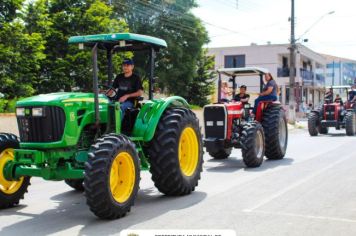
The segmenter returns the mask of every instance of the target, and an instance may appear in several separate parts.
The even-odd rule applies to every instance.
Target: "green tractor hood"
[[[17,107],[26,106],[49,106],[53,105],[58,106],[67,106],[69,105],[67,104],[80,103],[94,103],[94,94],[92,93],[76,93],[64,92],[61,92],[57,93],[43,94],[27,98],[17,102]],[[99,103],[103,104],[107,104],[109,102],[107,98],[103,95],[99,95]]]

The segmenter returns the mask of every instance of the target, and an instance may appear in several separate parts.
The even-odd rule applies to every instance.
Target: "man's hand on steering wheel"
[[[114,99],[115,98],[117,94],[116,89],[111,86],[103,85],[105,84],[101,84],[98,86],[105,89],[102,90],[105,90],[104,94],[111,99]]]

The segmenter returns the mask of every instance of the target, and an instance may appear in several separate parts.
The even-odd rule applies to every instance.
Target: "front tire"
[[[5,179],[3,171],[6,163],[10,161],[14,160],[14,149],[19,148],[19,143],[18,139],[15,135],[11,134],[4,133],[0,133],[0,208],[2,209],[11,207],[19,204],[20,199],[24,199],[24,195],[27,191],[28,187],[30,184],[30,177],[22,177],[17,181],[9,181]]]
[[[150,163],[150,171],[152,175],[152,180],[159,191],[165,194],[174,196],[190,194],[198,184],[200,178],[200,174],[202,170],[203,156],[201,136],[198,119],[192,111],[184,108],[168,108],[161,117],[155,133],[154,137],[147,147]]]
[[[223,159],[227,159],[230,155],[232,150],[232,148],[227,148],[221,147],[220,149],[213,151],[209,151],[209,155],[213,157],[213,159],[219,160]]]
[[[310,136],[317,136],[318,134],[319,117],[319,115],[315,112],[311,112],[308,117],[308,129]]]
[[[65,183],[72,188],[77,191],[79,191],[83,192],[84,190],[83,181],[85,180],[81,179],[65,179]]]
[[[318,130],[320,134],[328,134],[329,128],[327,127],[323,127],[319,125]]]
[[[139,158],[134,145],[126,136],[122,135],[110,134],[98,139],[96,144],[92,145],[88,160],[85,165],[84,182],[84,186],[87,203],[93,213],[100,218],[107,219],[114,219],[122,217],[129,211],[134,202],[139,188],[140,170]]]
[[[241,137],[242,154],[243,160],[246,166],[251,168],[258,167],[262,164],[264,156],[265,150],[265,138],[263,128],[261,124],[254,122],[253,122],[245,125],[244,125]]]
[[[348,111],[345,116],[345,123],[346,135],[349,136],[354,136],[356,132],[356,116],[354,112],[350,111]]]
[[[263,111],[262,125],[264,130],[264,132],[266,143],[266,147],[265,152],[266,158],[276,160],[283,159],[286,153],[288,142],[288,129],[285,114],[281,106],[270,106]]]

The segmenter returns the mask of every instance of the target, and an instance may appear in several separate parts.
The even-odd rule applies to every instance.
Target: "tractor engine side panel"
[[[233,127],[233,121],[236,119],[241,119],[243,114],[244,110],[243,106],[241,102],[236,102],[238,103],[226,104],[225,103],[226,107],[228,116],[227,121],[227,133],[226,137],[229,141],[231,139]]]
[[[226,131],[227,115],[227,111],[224,105],[220,104],[216,104],[214,105],[209,105],[204,107],[204,120],[205,136],[208,140],[210,138],[219,139],[226,139],[227,129]]]

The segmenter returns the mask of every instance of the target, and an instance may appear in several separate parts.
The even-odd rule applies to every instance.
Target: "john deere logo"
[[[29,115],[30,113],[30,109],[25,109],[25,115]]]

